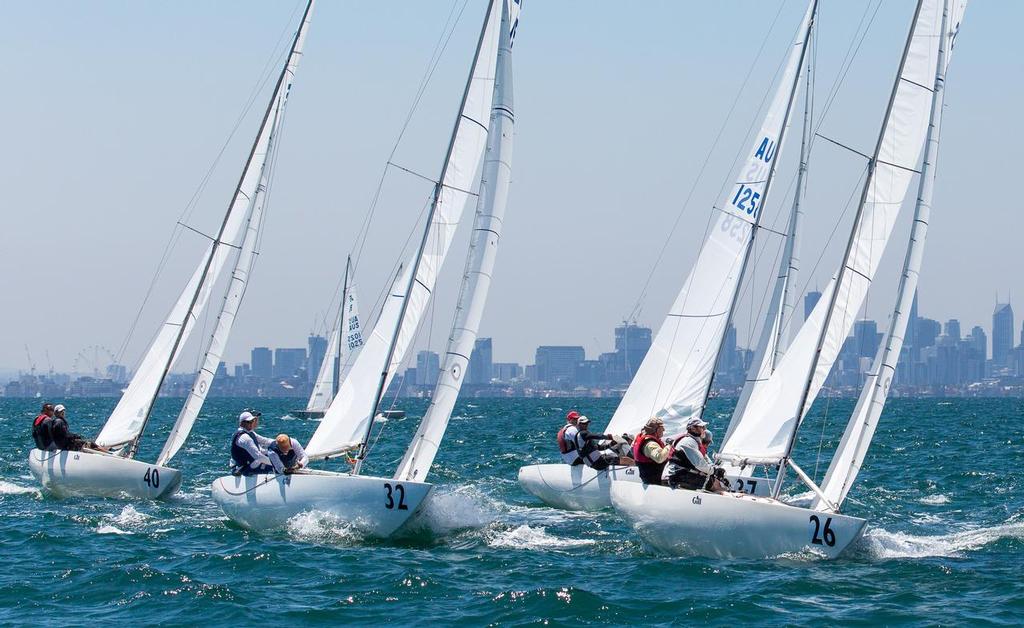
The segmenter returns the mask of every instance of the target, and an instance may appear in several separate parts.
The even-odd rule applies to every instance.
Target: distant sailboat
[[[742,414],[736,416],[719,456],[740,468],[753,465],[777,466],[779,470],[770,499],[735,493],[718,494],[615,481],[610,488],[613,505],[653,547],[676,554],[760,558],[809,551],[834,559],[862,535],[867,520],[839,513],[840,507],[859,469],[885,401],[903,335],[920,265],[931,203],[945,73],[955,35],[966,6],[966,0],[919,0],[894,86],[842,262],[831,283],[772,373],[753,388]],[[875,276],[911,180],[920,171],[920,190],[896,305],[889,330],[821,488],[791,459],[799,426],[827,378]],[[810,509],[787,504],[778,498],[788,468],[816,495]],[[923,166],[916,169],[924,148]]]
[[[817,0],[810,1],[792,44],[783,73],[759,131],[722,202],[712,210],[714,221],[693,267],[610,422],[605,433],[636,433],[652,415],[660,417],[666,422],[667,434],[680,433],[688,419],[702,414],[711,390],[714,367],[723,349],[726,331],[738,298],[742,278],[753,248],[754,238],[766,212],[765,208],[799,88],[817,7]],[[611,467],[602,471],[559,463],[522,466],[518,476],[521,486],[551,506],[576,510],[595,510],[612,506],[609,490],[613,481],[640,482],[635,467]],[[750,491],[765,495],[768,482],[743,484]]]
[[[327,349],[318,371],[310,397],[305,410],[293,410],[288,413],[297,418],[322,418],[339,388],[343,369],[348,360],[363,344],[362,332],[355,287],[352,283],[351,256],[346,261],[341,303],[339,305],[339,315],[330,336]]]
[[[269,102],[236,189],[218,233],[205,252],[197,268],[155,338],[121,398],[96,439],[96,444],[111,451],[41,451],[34,448],[29,456],[30,470],[46,489],[60,495],[126,496],[141,498],[164,498],[177,491],[182,480],[180,471],[166,466],[184,443],[193,426],[207,395],[242,299],[256,255],[269,179],[269,158],[275,149],[288,98],[310,22],[314,0],[309,0]],[[214,332],[206,342],[203,363],[184,405],[155,463],[146,463],[135,458],[155,401],[168,373],[178,359],[198,319],[208,303],[213,289],[234,249],[238,254],[224,297]]]
[[[484,282],[496,245],[509,182],[509,164],[513,125],[511,58],[512,39],[518,22],[519,0],[490,0],[473,64],[418,250],[394,284],[375,325],[305,450],[312,461],[356,453],[350,473],[308,469],[289,475],[224,476],[212,482],[212,497],[232,520],[248,528],[262,529],[280,526],[297,513],[313,510],[329,512],[375,536],[387,537],[397,530],[420,508],[433,486],[424,481],[444,431],[454,396],[451,392],[439,393],[394,477],[370,477],[359,474],[370,449],[370,437],[383,395],[411,345],[425,313],[440,270],[466,206],[470,202],[475,174],[483,167],[474,232],[446,363],[447,372],[441,378],[447,391],[456,390],[466,365],[458,356],[467,340],[472,347],[489,278]]]

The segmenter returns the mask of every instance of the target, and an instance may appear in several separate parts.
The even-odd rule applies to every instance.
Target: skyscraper
[[[251,372],[253,376],[260,378],[271,378],[273,375],[273,354],[270,348],[264,347],[257,347],[251,350]]]
[[[417,386],[426,387],[432,387],[436,385],[439,377],[440,367],[440,358],[438,354],[432,351],[424,350],[417,353],[417,365],[415,368],[415,382]]]
[[[615,350],[620,356],[625,377],[625,381],[629,381],[639,368],[652,343],[652,330],[633,323],[624,322],[621,326],[615,327]]]
[[[290,378],[301,372],[304,374],[307,360],[307,352],[305,348],[279,348],[274,350],[274,364],[273,373],[275,378]]]
[[[549,384],[574,384],[577,366],[585,360],[585,352],[583,346],[541,346],[536,349],[536,361],[537,381]]]
[[[868,358],[875,358],[881,339],[881,334],[878,333],[876,321],[864,319],[855,321],[854,328],[855,349],[857,357]]]
[[[308,338],[308,361],[306,367],[307,372],[310,378],[316,378],[326,353],[328,345],[327,339],[318,335],[310,335]]]
[[[468,366],[468,372],[466,380],[466,384],[480,385],[484,385],[489,383],[493,375],[492,371],[493,367],[492,338],[477,338],[474,344],[474,348]]]
[[[805,320],[808,318],[822,296],[822,292],[814,290],[816,291],[811,291],[806,294],[804,300],[804,314]]]
[[[957,341],[961,340],[961,329],[959,320],[955,319],[949,319],[945,325],[945,334],[950,340]]]
[[[992,320],[992,356],[993,364],[997,366],[1009,366],[1012,362],[1012,354],[1014,334],[1014,318],[1012,308],[1009,303],[997,303],[994,310]]]

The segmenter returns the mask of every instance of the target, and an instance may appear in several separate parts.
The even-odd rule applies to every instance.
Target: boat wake
[[[362,531],[354,524],[343,520],[333,513],[313,510],[301,513],[291,518],[286,525],[287,534],[296,540],[321,544],[349,546],[360,543],[365,537]]]
[[[566,539],[548,533],[545,527],[541,526],[534,527],[527,524],[512,528],[503,527],[490,530],[486,536],[486,542],[489,547],[523,550],[553,550],[564,549],[568,547],[576,548],[597,543],[596,539]]]
[[[40,493],[38,489],[19,485],[11,482],[0,480],[0,496],[5,495],[10,495],[33,494],[39,495]]]
[[[900,532],[891,532],[879,528],[869,529],[856,547],[856,551],[871,558],[884,559],[942,557],[957,557],[1004,539],[1024,540],[1024,521],[1012,521],[1001,525],[962,530],[940,535],[916,535]]]
[[[444,536],[460,530],[484,528],[495,521],[500,513],[500,504],[474,486],[460,486],[452,488],[435,487],[419,512],[406,526],[406,531],[413,534],[427,533],[437,536]]]
[[[116,515],[104,515],[100,523],[96,529],[96,533],[101,534],[113,534],[126,535],[133,534],[147,522],[151,517],[144,513],[139,512],[133,505],[127,505]]]

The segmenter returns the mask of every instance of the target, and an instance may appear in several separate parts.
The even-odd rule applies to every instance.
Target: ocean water
[[[615,400],[483,399],[460,401],[430,479],[437,484],[429,503],[398,539],[370,540],[321,512],[295,517],[285,530],[250,532],[230,524],[210,498],[210,481],[225,473],[229,439],[244,400],[210,399],[193,435],[175,462],[185,476],[180,494],[165,502],[56,498],[41,494],[27,470],[31,420],[38,410],[36,400],[0,399],[0,544],[7,567],[0,572],[0,624],[78,625],[114,619],[142,625],[313,624],[360,622],[457,625],[681,624],[687,622],[810,625],[1023,624],[1024,616],[1024,400],[891,400],[845,512],[870,519],[866,535],[837,561],[798,556],[764,562],[669,558],[648,550],[614,512],[572,513],[546,507],[519,487],[515,476],[520,465],[557,460],[554,435],[567,408],[576,407],[602,425],[615,408]],[[802,430],[797,459],[820,480],[852,407],[850,399],[820,402]],[[408,418],[389,420],[364,469],[367,474],[391,474],[426,405],[420,400],[401,400]],[[285,431],[305,441],[317,422],[284,417],[292,400],[261,400],[264,434]],[[73,430],[94,435],[115,400],[68,399]],[[160,399],[139,458],[153,460],[182,401]],[[733,401],[715,399],[708,415],[716,435],[722,435]]]

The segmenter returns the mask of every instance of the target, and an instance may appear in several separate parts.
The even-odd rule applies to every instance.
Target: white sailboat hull
[[[835,558],[862,535],[867,520],[838,514],[830,514],[792,506],[771,499],[734,493],[718,494],[625,482],[613,482],[610,489],[613,506],[633,527],[644,540],[656,549],[675,555],[720,558],[771,558],[786,554],[811,552],[830,559]]]
[[[540,464],[521,467],[518,476],[520,485],[527,491],[553,507],[571,510],[594,511],[612,507],[610,489],[612,481],[641,483],[637,467],[617,466],[600,471],[581,465],[573,466],[565,464]],[[771,486],[769,479],[744,476],[727,475],[735,490],[761,496],[770,496]]]
[[[212,497],[231,520],[249,529],[270,529],[282,527],[295,515],[312,511],[328,513],[366,533],[376,537],[388,537],[401,527],[420,507],[432,488],[432,484],[318,471],[311,471],[289,475],[223,476],[212,482]]]
[[[179,470],[140,461],[102,453],[74,451],[42,451],[34,448],[29,454],[29,467],[32,474],[48,492],[61,497],[77,496],[126,497],[145,499],[161,499],[173,495],[181,485],[182,477]]]

